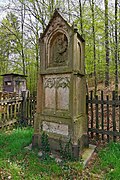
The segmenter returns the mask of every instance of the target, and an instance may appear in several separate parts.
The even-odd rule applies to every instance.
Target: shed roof
[[[27,75],[20,74],[14,73],[8,73],[0,75],[3,76],[16,76],[27,77]]]

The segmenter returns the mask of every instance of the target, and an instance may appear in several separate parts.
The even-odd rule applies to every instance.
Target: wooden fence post
[[[99,130],[99,124],[98,111],[98,95],[95,96],[96,104],[95,108],[96,110],[95,114],[96,118],[96,129]],[[99,133],[96,133],[96,140],[100,139],[99,138]]]
[[[102,123],[101,121],[102,126],[102,130],[104,130],[104,104],[103,99],[104,101],[103,95],[103,91],[101,91],[101,114],[102,118],[101,116],[102,120]],[[102,134],[102,140],[104,140],[104,134]]]
[[[93,117],[94,119],[93,114],[93,102],[92,104],[93,96],[93,91],[90,92],[90,97],[91,103],[90,104],[91,116],[91,129],[93,129]],[[93,138],[93,132],[91,132],[91,138]]]
[[[27,125],[26,112],[26,91],[22,91],[22,97],[21,110],[21,118],[20,123],[21,125],[25,125],[26,126]]]
[[[109,131],[110,125],[110,117],[109,119],[110,114],[110,110],[108,109],[110,109],[109,102],[109,95],[107,95],[107,131]],[[110,138],[108,134],[107,136],[107,140],[109,143]]]
[[[114,90],[112,93],[112,102],[113,100],[112,109],[112,117],[113,129],[114,133],[116,130],[116,121],[115,112],[116,106],[116,102],[117,96],[116,98],[116,93]],[[116,136],[113,135],[113,141],[116,141]]]
[[[87,94],[86,97],[86,109],[87,121],[87,134],[89,138],[89,131],[88,133],[89,123],[89,113],[88,115],[89,111],[89,103],[88,102],[89,98],[89,94]]]

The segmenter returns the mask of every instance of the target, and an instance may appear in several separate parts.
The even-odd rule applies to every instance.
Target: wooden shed
[[[22,91],[26,91],[26,78],[27,76],[19,74],[11,73],[7,74],[0,75],[3,76],[3,91],[10,92],[15,92],[19,94],[21,94]]]

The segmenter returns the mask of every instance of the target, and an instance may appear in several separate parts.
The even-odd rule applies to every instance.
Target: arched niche
[[[65,66],[67,64],[68,56],[68,39],[66,35],[64,35],[66,34],[60,31],[59,31],[55,33],[54,33],[52,37],[50,38],[49,42],[48,51],[49,53],[48,58],[49,58],[48,62],[48,66],[50,67]]]

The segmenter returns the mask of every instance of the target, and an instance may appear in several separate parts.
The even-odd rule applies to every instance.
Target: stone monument
[[[40,41],[40,48],[41,64],[38,83],[37,96],[37,110],[35,118],[34,129],[34,133],[33,137],[32,146],[41,146],[41,136],[42,132],[47,132],[51,150],[55,152],[59,152],[60,148],[60,141],[63,147],[71,140],[71,151],[74,157],[78,158],[84,147],[88,146],[87,126],[86,107],[86,89],[85,72],[84,59],[85,51],[84,53],[85,44],[84,40],[77,31],[75,27],[68,24],[67,22],[56,9],[49,23],[43,34],[41,34]]]

